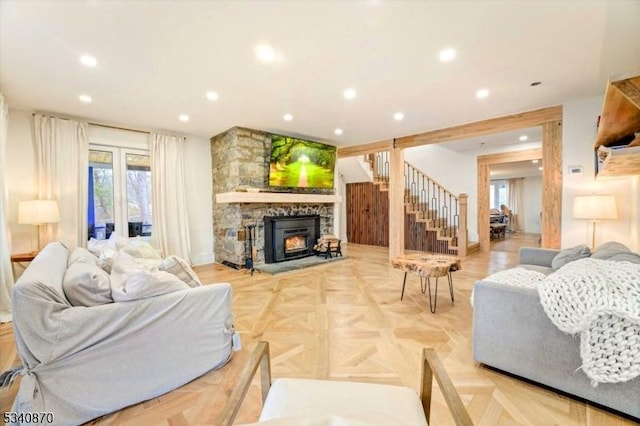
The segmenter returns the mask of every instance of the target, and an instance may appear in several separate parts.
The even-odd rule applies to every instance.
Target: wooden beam
[[[468,243],[468,195],[463,193],[458,196],[460,210],[459,217],[458,240],[457,244],[458,246],[458,257],[464,257],[467,255]]]
[[[396,147],[406,148],[463,139],[467,138],[537,126],[541,125],[547,122],[562,120],[562,106],[553,106],[532,111],[524,112],[465,124],[403,137],[396,139]]]
[[[501,153],[479,156],[477,159],[479,164],[490,164],[488,165],[525,161],[535,159],[542,159],[542,148],[535,148],[535,149],[516,151]]]
[[[393,145],[393,140],[386,140],[382,141],[359,145],[346,147],[339,147],[337,151],[338,158],[342,158],[356,156],[385,151],[392,149]]]
[[[490,197],[489,199],[490,181],[490,167],[488,162],[482,162],[478,161],[477,168],[477,225],[478,239],[481,251],[490,251],[490,230],[489,226],[490,220],[489,209]]]
[[[542,181],[543,200],[542,205],[542,221],[541,244],[543,248],[559,249],[561,244],[562,200],[562,121],[546,123],[542,126],[543,152],[542,162],[544,167]]]
[[[404,178],[404,150],[396,148],[390,151],[389,200],[389,256],[390,260],[403,255],[405,243],[404,232],[405,211],[404,206],[405,185]]]

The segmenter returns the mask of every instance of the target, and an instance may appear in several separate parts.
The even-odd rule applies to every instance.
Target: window
[[[503,181],[490,181],[490,192],[489,196],[490,200],[490,208],[500,209],[500,205],[508,205],[508,187],[506,181],[502,180]]]
[[[89,238],[108,239],[115,230],[119,235],[132,237],[137,236],[147,237],[151,235],[152,221],[150,156],[145,151],[122,148],[92,145],[89,154],[89,192],[88,215],[88,230]]]

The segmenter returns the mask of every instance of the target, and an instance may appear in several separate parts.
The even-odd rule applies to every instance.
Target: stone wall
[[[243,266],[245,262],[245,253],[247,242],[244,233],[246,225],[256,225],[254,245],[258,248],[257,257],[253,262],[258,265],[264,263],[264,216],[289,216],[319,214],[321,218],[321,235],[333,233],[333,204],[270,204],[248,203],[215,203],[215,194],[240,190],[249,187],[260,188],[274,192],[333,194],[333,189],[279,188],[268,188],[269,160],[271,145],[271,135],[265,132],[243,128],[235,127],[211,139],[214,202],[213,210],[214,248],[216,262],[221,263],[226,261]]]

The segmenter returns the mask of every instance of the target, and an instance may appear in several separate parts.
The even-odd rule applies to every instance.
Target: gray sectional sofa
[[[594,387],[589,379],[581,369],[580,338],[560,331],[550,320],[542,307],[537,289],[518,287],[485,280],[475,282],[473,298],[473,359],[483,364],[550,387],[608,408],[640,420],[640,377],[623,383],[601,383]],[[520,263],[526,268],[545,273],[553,272],[553,262],[561,251],[535,248],[521,248]],[[637,254],[629,252],[618,256],[619,260],[633,261]],[[613,244],[606,247],[609,255],[613,249],[623,251],[621,245]]]

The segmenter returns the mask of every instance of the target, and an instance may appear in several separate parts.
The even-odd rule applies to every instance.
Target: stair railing
[[[458,197],[446,189],[433,179],[423,173],[410,163],[405,162],[405,187],[407,190],[408,198],[407,202],[413,205],[412,211],[418,211],[421,218],[433,221],[435,226],[443,229],[444,236],[449,237],[456,237],[458,229],[460,225],[459,204]]]
[[[374,180],[389,183],[390,165],[390,155],[389,151],[383,151],[369,154],[367,159],[370,163],[373,171]]]
[[[411,210],[417,211],[420,218],[432,221],[434,226],[443,229],[443,236],[457,238],[458,255],[465,257],[468,243],[467,230],[467,194],[457,196],[443,187],[443,186],[410,163],[405,162],[404,168],[405,190],[405,202],[412,205]],[[390,154],[388,150],[368,155],[367,159],[372,166],[374,179],[378,181],[388,182],[390,169]]]

